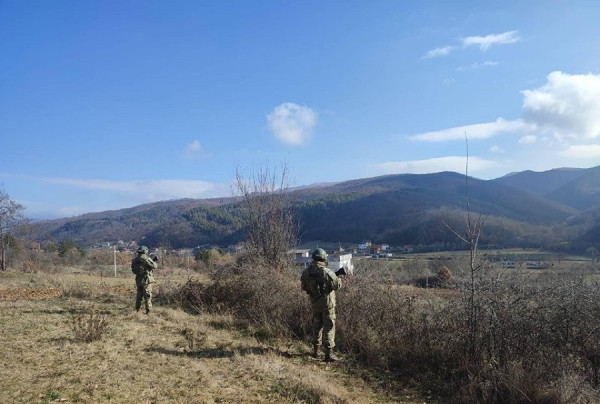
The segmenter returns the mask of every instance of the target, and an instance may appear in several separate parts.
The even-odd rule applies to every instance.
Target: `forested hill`
[[[351,181],[334,185],[330,188],[332,192],[300,203],[298,209],[301,220],[303,239],[311,240],[318,239],[331,241],[370,240],[395,244],[430,244],[443,241],[449,243],[457,241],[449,227],[461,233],[464,229],[467,198],[471,212],[489,215],[488,222],[491,229],[489,242],[499,242],[498,235],[502,233],[504,242],[515,242],[521,233],[537,234],[544,228],[561,224],[576,211],[571,208],[509,186],[470,178],[466,183],[464,175],[448,172],[434,174],[418,175],[394,175]]]
[[[567,168],[555,169],[543,172],[526,171],[512,174],[493,180],[495,182],[513,186],[520,189],[536,194],[550,200],[570,206],[574,208],[583,210],[596,207],[600,204],[600,166],[587,169]]]
[[[527,190],[529,174],[518,173],[501,179],[485,181],[450,172],[421,175],[392,175],[298,188],[290,191],[301,227],[300,234],[302,241],[320,240],[324,241],[356,243],[366,239],[395,245],[406,244],[431,244],[443,242],[451,246],[457,244],[457,238],[450,229],[460,232],[464,230],[467,201],[471,214],[487,216],[483,242],[500,244],[537,246],[564,243],[565,238],[576,238],[575,234],[584,234],[595,225],[594,209],[600,209],[600,201],[596,201],[595,187],[600,188],[600,183],[596,169],[574,170],[578,175],[553,181],[555,172],[545,172],[553,186],[531,192]],[[209,244],[225,245],[241,240],[244,233],[238,204],[230,198],[215,200],[196,200],[190,199],[160,202],[121,210],[83,215],[78,217],[42,222],[35,236],[39,241],[50,240],[55,241],[70,240],[79,245],[90,246],[104,241],[135,240],[150,245],[170,245],[175,248]],[[533,183],[544,181],[544,175],[536,177]],[[557,197],[569,194],[569,199]]]

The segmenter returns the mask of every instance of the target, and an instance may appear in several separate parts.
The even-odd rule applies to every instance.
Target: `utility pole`
[[[117,277],[117,269],[116,252],[116,246],[113,246],[114,265],[114,276]]]

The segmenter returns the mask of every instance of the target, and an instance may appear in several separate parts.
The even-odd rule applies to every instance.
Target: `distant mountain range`
[[[464,233],[467,207],[472,216],[486,218],[480,243],[501,246],[518,246],[579,251],[591,246],[600,247],[600,167],[585,169],[562,168],[542,172],[524,171],[485,181],[451,172],[419,175],[410,174],[392,175],[333,183],[324,183],[290,190],[300,228],[302,242],[317,241],[357,243],[363,240],[399,245],[437,246],[443,248],[461,248],[461,242],[454,233]],[[186,199],[153,203],[126,209],[88,214],[76,217],[40,222],[34,237],[40,242],[69,240],[80,246],[89,246],[107,241],[135,241],[150,245],[169,245],[175,248],[209,244],[227,245],[243,239],[244,229],[238,201],[230,198],[200,200]]]

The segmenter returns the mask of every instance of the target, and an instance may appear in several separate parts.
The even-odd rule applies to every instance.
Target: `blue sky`
[[[0,0],[0,185],[12,198],[25,205],[28,217],[51,218],[128,207],[159,200],[229,196],[236,168],[246,173],[261,165],[288,166],[293,187],[396,173],[422,173],[465,170],[468,137],[469,174],[486,180],[526,169],[540,171],[560,167],[593,167],[600,163],[600,5],[595,1],[206,1],[48,1]]]

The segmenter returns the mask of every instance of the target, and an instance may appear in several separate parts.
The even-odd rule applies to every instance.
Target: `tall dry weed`
[[[89,311],[73,316],[71,323],[71,328],[74,333],[74,341],[88,343],[101,339],[105,334],[108,328],[108,323],[106,315],[105,315],[93,310],[87,310]]]

